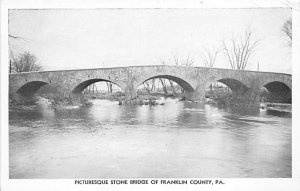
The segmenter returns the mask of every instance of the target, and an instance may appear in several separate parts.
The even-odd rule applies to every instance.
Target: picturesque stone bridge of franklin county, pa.
[[[74,96],[78,95],[88,86],[93,83],[101,81],[108,81],[117,85],[124,90],[126,100],[134,99],[137,95],[137,89],[142,83],[150,79],[157,78],[165,78],[177,82],[185,91],[185,97],[189,100],[195,101],[202,100],[205,96],[205,89],[215,82],[220,82],[225,84],[235,93],[241,95],[248,95],[252,96],[256,94],[264,87],[268,90],[270,94],[276,97],[283,103],[291,102],[292,78],[290,74],[251,71],[198,67],[189,67],[160,65],[154,65],[150,66],[137,66],[91,69],[67,70],[53,71],[31,72],[12,74],[9,75],[9,90],[10,98],[21,99],[25,97],[32,96],[43,85],[48,84],[56,88],[61,96]]]

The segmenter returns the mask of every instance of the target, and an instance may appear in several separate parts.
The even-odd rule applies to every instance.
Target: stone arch
[[[184,89],[184,95],[186,99],[190,100],[194,100],[196,99],[195,97],[196,95],[194,87],[188,82],[180,77],[178,77],[174,75],[169,75],[161,74],[159,75],[155,75],[151,77],[144,79],[138,83],[138,87],[136,89],[143,83],[146,81],[157,78],[162,78],[171,80],[175,82]]]
[[[120,85],[112,81],[104,79],[98,78],[94,78],[96,79],[89,79],[82,82],[77,85],[76,86],[72,91],[73,94],[80,94],[85,88],[94,83],[99,82],[110,82],[116,85],[122,89],[124,92],[124,87],[123,87]]]
[[[226,85],[234,92],[244,93],[248,91],[249,88],[242,82],[236,79],[232,78],[225,78],[218,80],[218,81]]]
[[[35,94],[39,88],[40,89],[43,86],[49,83],[42,81],[31,81],[29,82],[28,82],[23,85],[19,88],[18,89],[16,92],[18,94],[25,96],[29,96]]]
[[[220,82],[224,84],[230,88],[233,92],[238,92],[243,93],[248,91],[249,89],[249,87],[241,81],[233,78],[228,77],[230,78],[224,77],[226,78],[216,79],[212,81],[209,81],[207,85],[208,86],[215,82]]]
[[[182,78],[171,75],[157,75],[152,77],[145,79],[147,80],[144,80],[140,83],[138,84],[139,86],[146,81],[157,78],[163,78],[171,80],[175,82],[182,87],[185,91],[190,92],[194,92],[194,88],[189,83],[182,79]]]
[[[279,81],[272,81],[263,85],[263,87],[264,87],[268,90],[269,94],[269,101],[273,102],[286,103],[291,103],[292,101],[292,94],[291,90],[289,86],[283,82]]]

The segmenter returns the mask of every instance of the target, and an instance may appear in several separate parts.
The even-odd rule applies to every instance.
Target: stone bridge
[[[189,67],[161,65],[152,66],[137,66],[91,69],[67,70],[34,72],[11,74],[9,76],[9,90],[10,98],[20,99],[34,94],[43,85],[48,84],[56,88],[61,96],[72,96],[80,94],[86,87],[93,83],[101,81],[108,81],[117,85],[124,90],[126,101],[136,97],[138,87],[144,82],[150,79],[157,78],[165,78],[177,82],[185,91],[185,97],[191,101],[202,100],[205,96],[205,89],[213,83],[218,81],[224,83],[231,89],[233,93],[240,94],[245,94],[252,95],[260,91],[262,87],[266,87],[270,94],[275,96],[282,102],[291,102],[292,76],[289,74],[266,72],[212,68],[200,67]]]

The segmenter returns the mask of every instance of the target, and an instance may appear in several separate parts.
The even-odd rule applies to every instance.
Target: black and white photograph
[[[181,179],[195,179],[204,180],[214,179],[293,178],[292,123],[294,107],[292,80],[294,72],[292,68],[293,46],[293,10],[286,0],[283,7],[217,8],[127,8],[123,7],[107,8],[7,8],[7,64],[0,66],[7,71],[6,94],[0,95],[7,100],[6,108],[7,112],[7,167],[9,180],[50,179],[94,179],[105,180],[116,179],[121,182],[132,179],[155,179],[166,180],[164,184],[172,184]]]

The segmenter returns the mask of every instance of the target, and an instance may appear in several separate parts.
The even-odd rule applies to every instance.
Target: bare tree
[[[248,63],[249,57],[251,56],[259,41],[260,40],[253,39],[253,33],[249,27],[245,32],[245,33],[244,37],[236,38],[232,38],[229,44],[224,41],[222,43],[224,50],[225,55],[228,59],[232,69],[243,70],[244,70]]]
[[[217,56],[219,52],[219,49],[210,49],[210,50],[205,48],[203,51],[200,51],[200,55],[203,61],[205,66],[208,67],[214,67],[214,66],[216,59]]]
[[[24,40],[24,38],[22,37],[11,35],[10,34],[8,35],[9,39],[17,39],[15,40],[19,39]]]
[[[160,81],[162,85],[163,90],[166,96],[168,94],[166,82],[164,78],[159,78]]]
[[[179,58],[180,57],[176,54],[172,54],[173,60],[175,65],[180,65]]]
[[[112,82],[106,81],[107,86],[108,90],[108,93],[112,93],[112,86],[113,86]]]
[[[187,56],[188,57],[184,59],[181,63],[182,66],[186,66],[189,67],[193,66],[194,62],[194,59],[189,56],[191,55]]]
[[[173,81],[169,79],[169,81],[171,88],[173,92],[173,95],[176,95],[176,92],[174,86]]]
[[[37,62],[37,58],[32,54],[29,52],[25,52],[16,58],[12,55],[11,68],[12,73],[28,72],[33,71],[41,71],[42,69],[42,68],[39,64],[35,63]]]
[[[152,92],[156,90],[156,83],[155,85],[156,79],[152,79],[151,82],[151,90]]]
[[[179,56],[176,54],[172,54],[173,61],[175,65],[180,66],[178,65],[183,66],[188,66],[188,67],[193,65],[194,63],[194,59],[189,55],[184,59],[180,61]]]
[[[283,24],[282,29],[282,30],[288,38],[288,44],[291,48],[292,44],[292,18],[290,18]]]
[[[149,81],[145,81],[144,83],[143,81],[143,85],[148,94],[150,94],[150,86]]]

